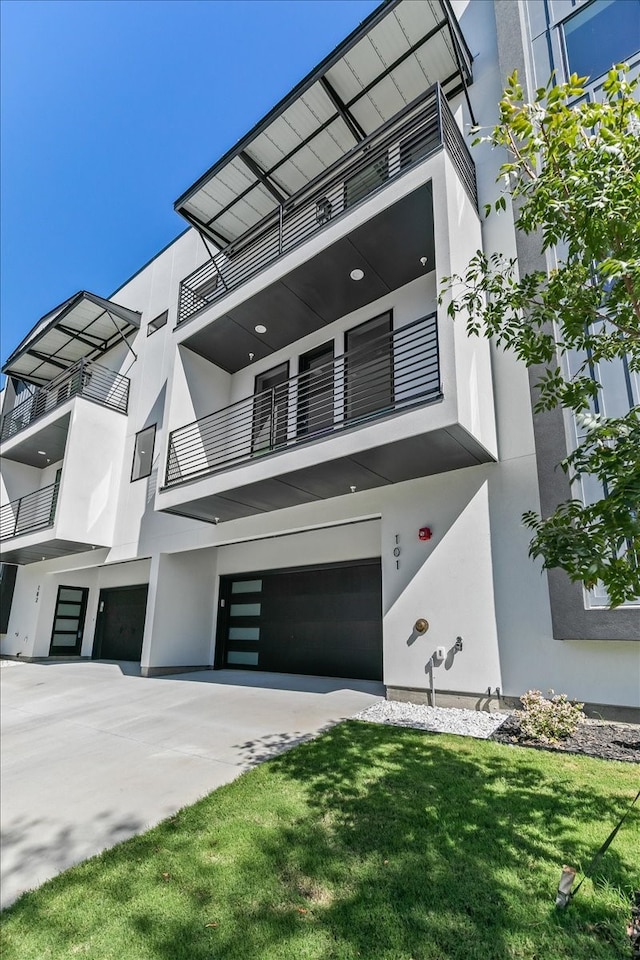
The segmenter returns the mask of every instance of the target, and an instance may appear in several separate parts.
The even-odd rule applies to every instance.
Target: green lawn
[[[624,930],[632,888],[640,886],[640,816],[634,811],[602,861],[596,882],[587,881],[567,912],[555,911],[554,895],[563,862],[584,867],[638,790],[638,767],[352,721],[263,765],[151,831],[69,871],[17,902],[3,917],[3,960],[58,960],[81,957],[91,960],[236,960],[381,958],[392,960],[619,960],[631,954]]]

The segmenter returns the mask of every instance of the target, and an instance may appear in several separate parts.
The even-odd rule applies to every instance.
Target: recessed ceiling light
[[[264,334],[268,331],[267,330],[266,326],[262,324],[257,324],[254,329],[259,334]]]
[[[354,268],[350,273],[350,278],[355,281],[361,281],[364,277],[364,271],[359,268]]]
[[[40,455],[46,456],[46,451],[40,450],[39,450],[36,452]]]

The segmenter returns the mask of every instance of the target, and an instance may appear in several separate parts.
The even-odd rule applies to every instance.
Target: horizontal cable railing
[[[477,195],[474,163],[440,87],[436,85],[348,153],[282,205],[278,207],[231,244],[183,280],[180,289],[177,321],[179,325],[244,282],[397,177],[444,147],[448,150],[462,182],[477,210]]]
[[[438,346],[437,317],[434,313],[350,351],[314,369],[290,378],[272,389],[254,395],[173,431],[169,438],[165,485],[170,486],[298,445],[437,398],[441,395]]]
[[[35,491],[0,507],[0,541],[42,529],[53,525],[55,518],[59,487],[60,483],[56,482],[48,486]]]
[[[56,408],[73,396],[80,396],[122,413],[127,414],[130,381],[127,377],[117,373],[100,364],[81,360],[71,366],[47,385],[36,389],[30,396],[4,415],[0,432],[0,440],[6,440],[45,414]]]

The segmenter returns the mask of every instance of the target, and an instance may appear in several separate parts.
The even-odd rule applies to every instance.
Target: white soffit
[[[176,201],[175,209],[219,246],[230,244],[305,186],[404,107],[438,82],[450,98],[471,82],[471,57],[448,0],[386,0],[372,15],[281,102],[255,128]]]
[[[2,369],[3,373],[34,384],[41,385],[48,383],[83,357],[90,359],[97,358],[140,326],[140,314],[82,290],[41,319],[9,358]]]

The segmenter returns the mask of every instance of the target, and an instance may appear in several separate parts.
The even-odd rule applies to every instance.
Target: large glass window
[[[567,20],[563,26],[569,72],[595,79],[608,71],[615,64],[628,59],[640,48],[640,0],[592,0]]]

